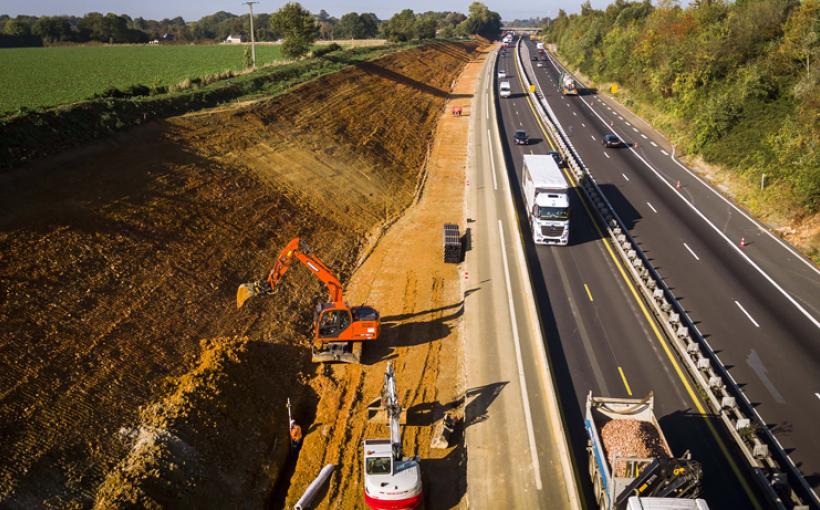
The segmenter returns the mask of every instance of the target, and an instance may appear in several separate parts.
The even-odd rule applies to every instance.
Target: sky
[[[180,15],[187,21],[194,21],[204,16],[221,10],[240,14],[248,10],[241,0],[0,0],[0,14],[16,15],[25,14],[38,16],[51,15],[82,15],[88,12],[111,12],[149,19],[173,18]],[[471,0],[406,0],[402,1],[358,0],[300,0],[301,4],[315,14],[324,9],[333,16],[338,17],[348,12],[373,12],[382,20],[405,8],[410,8],[417,12],[431,11],[458,11],[466,14]],[[579,12],[582,0],[572,0],[541,2],[536,1],[484,0],[485,4],[492,10],[500,13],[504,20],[522,19],[539,16],[555,16],[560,7],[569,12]],[[259,4],[254,5],[254,10],[260,12],[272,12],[282,6],[287,0],[260,0]],[[608,4],[610,0],[593,0],[593,7],[600,8]]]

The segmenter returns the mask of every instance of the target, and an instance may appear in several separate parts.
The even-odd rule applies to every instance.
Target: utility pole
[[[250,32],[251,42],[252,58],[253,68],[256,68],[255,40],[254,34],[253,5],[259,3],[258,1],[245,1],[244,4],[248,5],[249,9],[250,25]]]

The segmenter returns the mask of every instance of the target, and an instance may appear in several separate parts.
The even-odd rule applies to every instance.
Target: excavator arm
[[[301,262],[318,279],[324,283],[328,291],[330,301],[339,306],[343,306],[343,294],[341,282],[318,256],[314,255],[304,242],[297,236],[291,240],[280,252],[272,269],[266,279],[251,282],[240,285],[237,291],[237,308],[241,307],[250,298],[257,295],[272,293],[278,284],[295,261]]]

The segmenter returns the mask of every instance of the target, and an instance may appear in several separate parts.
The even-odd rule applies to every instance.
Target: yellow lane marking
[[[600,237],[602,242],[639,307],[679,378],[698,412],[705,421],[706,425],[719,447],[755,510],[763,510],[754,495],[746,480],[742,475],[740,469],[730,454],[728,448],[711,422],[707,411],[686,377],[675,356],[662,334],[656,322],[623,267],[619,259],[614,252],[608,239],[601,230],[585,199],[579,189],[572,174],[566,168],[564,172],[569,180]],[[531,97],[527,96],[529,106],[542,132],[550,145],[554,149],[551,137],[542,120],[535,110]]]
[[[629,396],[632,396],[632,392],[622,367],[619,366],[618,369],[619,372],[627,392]]]
[[[586,283],[584,283],[584,287],[588,296],[589,300],[592,302],[594,302],[594,300],[589,287]]]

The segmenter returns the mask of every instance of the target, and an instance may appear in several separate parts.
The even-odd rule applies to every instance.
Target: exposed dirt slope
[[[321,286],[295,270],[280,294],[234,311],[233,298],[237,283],[263,276],[278,249],[293,235],[302,235],[343,278],[349,276],[368,234],[390,213],[408,204],[449,85],[469,58],[464,46],[439,44],[401,53],[306,84],[281,97],[230,110],[176,118],[135,129],[116,140],[48,160],[0,177],[0,438],[0,507],[90,507],[100,485],[115,466],[101,494],[100,506],[131,500],[163,502],[173,484],[186,484],[177,506],[195,507],[204,485],[228,487],[210,507],[253,506],[276,477],[283,438],[266,432],[286,428],[284,402],[288,394],[297,400],[297,413],[307,420],[314,401],[300,374],[311,373],[306,326]],[[192,455],[200,469],[166,481],[149,463],[182,455]],[[200,338],[249,335],[253,342],[215,340],[201,353]],[[169,420],[150,410],[173,401],[180,410]],[[152,460],[133,453],[158,445],[167,450]],[[257,434],[257,448],[240,455],[234,449]],[[211,390],[230,397],[227,401],[206,403]],[[209,371],[209,360],[225,359],[224,370]],[[278,370],[267,382],[259,374]],[[146,474],[134,478],[134,464]],[[243,407],[256,405],[256,414]]]
[[[400,401],[408,411],[407,426],[402,429],[405,454],[421,456],[426,509],[466,507],[466,455],[460,437],[456,445],[444,450],[431,450],[431,441],[435,423],[450,409],[463,416],[463,369],[461,361],[460,318],[464,310],[458,266],[443,263],[442,239],[443,223],[460,223],[464,227],[464,193],[470,105],[486,55],[478,51],[455,84],[454,93],[438,125],[428,164],[428,171],[420,200],[402,216],[380,241],[371,255],[352,277],[349,287],[351,301],[372,303],[382,314],[383,333],[378,343],[367,347],[364,353],[365,364],[359,366],[339,365],[321,367],[311,384],[319,397],[316,419],[310,426],[292,479],[286,507],[292,506],[324,464],[332,463],[337,466],[319,508],[347,509],[364,508],[361,445],[365,438],[388,438],[390,433],[385,425],[367,422],[367,404],[380,395],[387,360],[394,360]],[[455,105],[463,106],[464,117],[452,117],[448,111]]]

